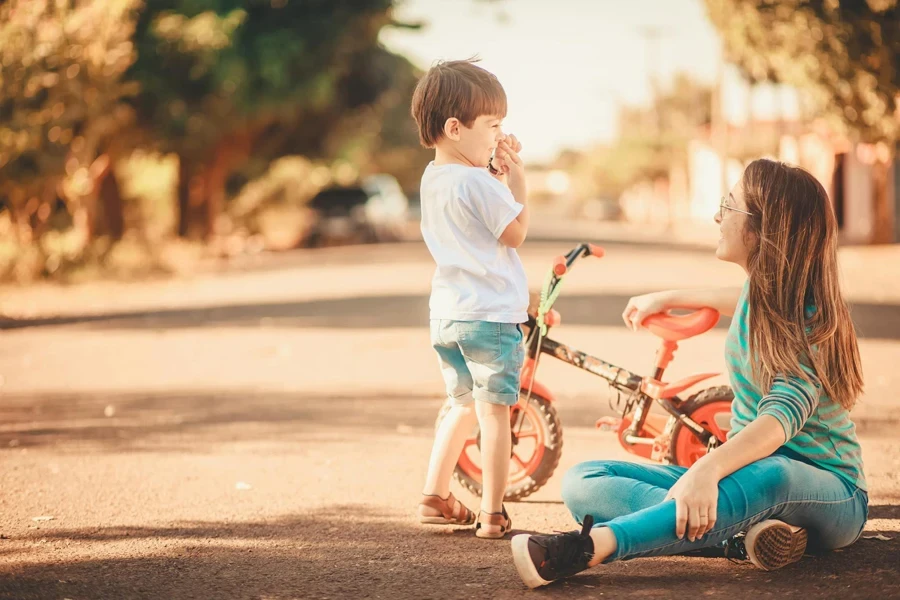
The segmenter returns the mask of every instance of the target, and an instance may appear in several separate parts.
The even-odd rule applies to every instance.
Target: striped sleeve
[[[760,400],[758,414],[760,416],[767,414],[777,419],[783,427],[786,441],[791,440],[803,427],[818,406],[821,393],[821,385],[816,377],[810,373],[811,383],[799,377],[793,376],[786,377],[780,375],[776,377],[770,391]],[[804,368],[810,374],[808,369]]]

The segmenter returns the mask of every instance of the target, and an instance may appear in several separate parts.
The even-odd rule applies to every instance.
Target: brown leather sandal
[[[436,495],[424,495],[418,507],[419,522],[425,524],[450,525],[472,525],[475,521],[476,515],[453,496],[450,492],[445,500]],[[430,509],[440,514],[424,514],[423,508]]]
[[[512,522],[504,506],[502,506],[502,513],[488,513],[481,511],[478,517],[475,534],[478,538],[495,539],[501,539],[511,530]],[[499,528],[499,531],[489,531],[483,528],[483,524]]]

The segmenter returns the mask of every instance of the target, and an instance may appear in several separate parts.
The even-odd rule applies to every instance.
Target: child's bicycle
[[[555,398],[550,390],[534,378],[542,353],[602,377],[617,391],[619,400],[615,408],[622,418],[607,417],[597,420],[597,428],[616,428],[620,444],[630,453],[662,463],[690,466],[709,451],[724,442],[729,428],[733,391],[727,386],[709,387],[683,400],[678,394],[718,373],[697,374],[672,383],[664,383],[663,375],[680,341],[706,332],[718,322],[719,314],[715,309],[705,308],[683,316],[660,313],[646,318],[642,325],[663,340],[657,352],[652,377],[641,376],[546,337],[548,330],[559,324],[562,318],[552,307],[559,295],[564,277],[578,259],[589,256],[603,257],[603,250],[592,244],[582,243],[564,256],[557,257],[545,281],[536,315],[529,314],[526,339],[527,355],[522,371],[520,401],[511,408],[512,449],[509,479],[505,496],[508,501],[520,500],[540,489],[551,477],[559,462],[563,445],[562,426],[554,406]],[[455,478],[473,494],[481,495],[480,436],[477,427],[467,441],[455,470]],[[653,404],[658,404],[668,414],[650,414]],[[443,418],[450,406],[449,401],[441,409],[437,423]]]

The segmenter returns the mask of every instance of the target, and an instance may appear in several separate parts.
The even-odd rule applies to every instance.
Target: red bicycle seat
[[[654,314],[645,319],[642,324],[654,334],[666,341],[675,342],[690,338],[706,332],[716,325],[720,316],[718,311],[712,308],[703,308],[686,315],[672,315],[665,313]]]

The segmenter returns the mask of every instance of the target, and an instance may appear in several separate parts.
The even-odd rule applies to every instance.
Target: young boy
[[[523,334],[519,324],[525,321],[529,297],[525,273],[516,251],[526,237],[528,222],[524,165],[517,154],[521,147],[514,136],[505,137],[500,125],[507,112],[506,94],[496,77],[468,60],[437,63],[419,82],[412,98],[412,111],[423,146],[435,149],[435,159],[427,167],[421,180],[422,234],[436,264],[430,301],[431,338],[453,406],[439,426],[433,447],[422,499],[418,507],[419,521],[431,524],[472,524],[477,517],[450,494],[449,482],[465,442],[477,419],[481,432],[483,495],[475,533],[480,538],[502,538],[512,525],[502,503],[508,476],[511,447],[509,409],[518,399],[520,370],[524,359]]]

